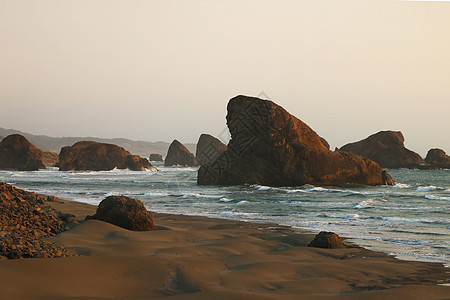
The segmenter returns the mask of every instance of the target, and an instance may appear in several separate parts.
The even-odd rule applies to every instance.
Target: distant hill
[[[170,145],[170,142],[164,142],[160,141],[156,142],[141,141],[137,141],[121,138],[115,138],[111,139],[92,137],[53,137],[42,135],[34,135],[16,130],[0,128],[0,139],[12,134],[20,134],[24,136],[38,148],[44,151],[51,151],[59,153],[61,148],[65,146],[70,146],[79,141],[93,141],[114,144],[124,148],[133,154],[139,155],[143,157],[148,158],[151,153],[161,154],[164,158]],[[196,147],[196,143],[186,143],[185,146],[193,153],[195,153]]]

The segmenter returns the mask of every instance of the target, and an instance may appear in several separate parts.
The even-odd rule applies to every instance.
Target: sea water
[[[450,170],[387,170],[398,184],[394,186],[352,186],[324,187],[308,185],[293,187],[273,187],[257,185],[221,186],[200,186],[196,184],[197,168],[164,167],[156,164],[160,171],[156,172],[137,172],[124,170],[79,172],[60,172],[56,168],[32,172],[10,171],[0,171],[0,180],[29,191],[53,195],[66,199],[93,204],[97,204],[106,197],[112,195],[125,195],[141,200],[150,211],[178,214],[205,216],[252,222],[271,222],[318,232],[323,230],[335,232],[366,248],[391,254],[401,259],[440,262],[450,266]]]

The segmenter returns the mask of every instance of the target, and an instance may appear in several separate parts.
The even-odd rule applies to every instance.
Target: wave
[[[397,183],[393,186],[392,187],[392,188],[403,189],[412,187],[410,185],[401,183]]]
[[[425,198],[431,200],[443,200],[450,201],[450,197],[443,197],[431,195],[426,195]]]
[[[440,187],[434,186],[426,186],[424,187],[418,187],[416,190],[416,191],[423,192],[433,191],[439,188]]]
[[[375,206],[373,205],[376,201],[376,199],[368,199],[370,200],[365,200],[361,202],[356,205],[355,204],[355,208],[360,209],[372,208]]]

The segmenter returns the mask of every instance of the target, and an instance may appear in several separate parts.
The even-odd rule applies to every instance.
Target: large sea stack
[[[430,166],[424,161],[420,155],[408,149],[404,145],[404,135],[399,131],[381,131],[370,136],[363,140],[356,142],[347,144],[340,148],[338,151],[354,153],[370,159],[378,163],[382,168],[429,168]]]
[[[227,123],[231,136],[228,149],[212,162],[200,168],[198,174],[198,184],[212,185],[259,184],[274,186],[300,186],[305,184],[324,185],[359,184],[372,185],[394,184],[392,178],[376,163],[352,153],[333,152],[326,148],[319,137],[309,126],[290,114],[280,106],[271,101],[245,96],[237,96],[229,101],[228,106]]]
[[[104,171],[116,169],[128,169],[136,171],[143,171],[145,170],[154,171],[158,170],[152,166],[147,159],[134,155],[122,148],[116,145],[89,141],[82,141],[76,143],[72,146],[63,147],[59,155],[59,171],[80,170]]]
[[[18,134],[14,134],[8,136],[1,141],[0,146],[0,169],[16,169],[20,171],[34,171],[40,169],[46,169],[45,165],[44,165],[42,160],[43,154],[41,150],[37,148],[27,140],[24,136]]]
[[[450,156],[446,155],[445,151],[444,150],[435,148],[436,149],[431,149],[429,150],[425,159],[425,162],[429,164],[435,168],[444,169],[450,169]]]
[[[174,140],[169,147],[168,152],[165,159],[164,166],[183,166],[190,167],[198,165],[198,161],[194,155],[181,143],[177,140]]]
[[[208,134],[201,134],[197,144],[196,151],[196,156],[200,165],[205,165],[213,161],[223,152],[227,150],[227,146],[218,139]]]

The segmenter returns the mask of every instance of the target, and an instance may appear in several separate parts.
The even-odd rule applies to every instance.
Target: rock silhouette
[[[0,169],[16,169],[20,171],[35,171],[39,169],[46,169],[45,165],[44,165],[42,160],[43,154],[41,150],[37,148],[27,140],[24,136],[18,134],[14,134],[8,136],[1,141],[0,146]]]
[[[143,170],[157,171],[147,160],[136,155],[133,155],[124,149],[116,145],[103,143],[99,143],[91,141],[84,141],[76,143],[72,146],[63,147],[59,155],[59,171],[78,170],[83,170],[104,171],[116,169],[128,169],[136,171],[145,171]]]
[[[429,150],[425,159],[425,162],[429,164],[435,168],[444,169],[450,169],[450,156],[446,155],[446,153],[441,149],[440,149],[434,148],[436,149],[431,149]]]
[[[208,134],[202,134],[199,139],[197,145],[196,152],[196,156],[200,165],[205,165],[214,160],[223,152],[227,150],[227,146],[218,139]]]
[[[177,140],[174,140],[169,147],[168,152],[165,159],[164,166],[189,166],[189,167],[198,165],[198,161],[194,155],[181,143]]]
[[[215,160],[200,168],[198,174],[198,184],[211,185],[260,184],[272,186],[298,186],[306,184],[323,185],[358,184],[374,185],[393,184],[392,178],[376,163],[352,153],[332,152],[325,147],[319,137],[309,126],[290,114],[280,106],[271,101],[245,96],[237,96],[229,101],[228,106],[227,123],[231,136],[228,149]]]
[[[324,248],[329,249],[335,249],[346,248],[345,244],[342,241],[338,235],[332,232],[329,232],[323,231],[318,234],[315,237],[308,245],[308,247]]]
[[[152,161],[163,161],[162,155],[158,154],[150,154],[149,160]]]
[[[408,149],[404,145],[404,135],[399,131],[381,131],[375,134],[374,134],[363,140],[356,142],[347,144],[340,148],[338,151],[354,153],[370,159],[378,163],[382,168],[429,168],[430,166],[424,161],[420,155]]]

